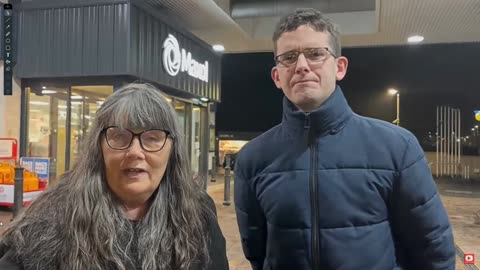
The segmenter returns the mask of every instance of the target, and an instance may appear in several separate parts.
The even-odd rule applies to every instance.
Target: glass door
[[[96,112],[101,105],[108,96],[113,93],[113,86],[108,85],[104,86],[71,86],[71,94],[69,97],[69,88],[50,87],[52,86],[37,88],[26,87],[27,94],[28,114],[27,118],[28,124],[27,145],[26,149],[27,153],[27,157],[37,157],[50,158],[50,181],[55,181],[65,170],[70,168],[78,154],[82,141],[90,130]],[[70,120],[67,112],[70,108]]]
[[[172,106],[173,106],[176,112],[181,134],[185,137],[183,137],[186,141],[187,136],[186,131],[186,103],[181,101],[174,99],[170,102],[172,102]]]
[[[65,156],[66,134],[67,110],[66,102],[68,95],[68,89],[64,88],[49,88],[43,87],[40,89],[33,89],[28,87],[26,88],[28,100],[27,105],[28,116],[27,119],[28,123],[27,150],[27,157],[50,158],[50,182],[55,181],[57,177],[65,171]]]
[[[82,141],[84,140],[92,125],[96,112],[103,103],[107,97],[113,93],[113,86],[105,85],[107,86],[72,86],[70,101],[71,105],[71,130],[70,153],[70,167],[73,165],[82,145]]]
[[[201,108],[198,106],[192,105],[191,124],[191,146],[190,150],[191,162],[191,166],[192,172],[194,179],[198,179],[199,175],[200,167],[200,159],[201,153],[200,149],[201,139]]]

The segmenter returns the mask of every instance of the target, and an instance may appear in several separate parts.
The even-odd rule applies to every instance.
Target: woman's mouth
[[[130,178],[138,178],[144,176],[147,172],[146,170],[139,168],[129,168],[129,169],[122,170],[126,176]]]

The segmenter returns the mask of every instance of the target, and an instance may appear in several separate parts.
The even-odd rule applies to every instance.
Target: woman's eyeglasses
[[[106,141],[109,147],[116,150],[124,150],[130,147],[135,137],[138,137],[142,149],[148,152],[156,152],[162,150],[166,143],[167,139],[170,135],[169,131],[158,129],[150,129],[137,133],[135,133],[127,129],[114,126],[109,127],[105,128],[101,131],[105,134]]]

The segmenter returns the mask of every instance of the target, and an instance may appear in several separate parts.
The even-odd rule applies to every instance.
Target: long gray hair
[[[183,136],[180,132],[175,111],[156,88],[147,84],[129,84],[114,92],[98,110],[91,130],[84,143],[83,152],[79,154],[72,169],[60,177],[59,181],[44,192],[11,224],[4,234],[2,244],[10,247],[25,269],[45,270],[50,269],[88,270],[101,269],[191,269],[194,264],[208,261],[207,238],[205,234],[207,216],[214,213],[206,211],[206,195],[191,178],[190,168],[185,149]],[[159,187],[152,196],[149,209],[144,218],[136,224],[125,218],[119,201],[109,189],[105,177],[105,167],[101,149],[102,129],[112,125],[141,129],[156,128],[169,130],[173,141],[172,148],[167,168]]]

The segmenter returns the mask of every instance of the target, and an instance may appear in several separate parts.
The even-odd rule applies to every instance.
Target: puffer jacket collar
[[[336,85],[336,88],[329,98],[321,105],[321,107],[309,113],[302,112],[285,96],[283,100],[283,115],[282,124],[286,129],[288,133],[304,133],[307,129],[312,132],[317,136],[320,136],[328,133],[333,134],[338,133],[353,114],[353,113],[344,96],[340,87]],[[307,126],[307,115],[310,119],[308,128]]]

